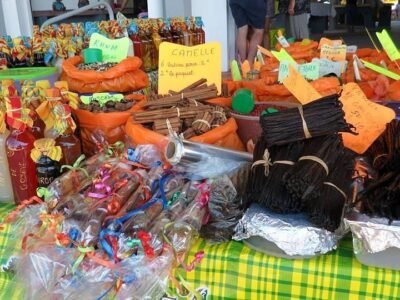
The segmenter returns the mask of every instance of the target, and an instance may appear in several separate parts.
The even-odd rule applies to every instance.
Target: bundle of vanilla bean
[[[207,85],[207,79],[202,79],[179,91],[170,91],[169,95],[152,97],[144,106],[145,111],[133,112],[133,120],[161,134],[166,135],[169,133],[169,128],[179,133],[183,133],[184,137],[188,139],[194,136],[203,134],[213,129],[226,123],[228,111],[222,107],[206,103],[204,101],[217,97],[218,91],[215,85]]]

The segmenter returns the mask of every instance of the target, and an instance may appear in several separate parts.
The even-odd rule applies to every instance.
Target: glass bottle
[[[164,41],[172,43],[173,41],[172,36],[170,31],[169,26],[166,22],[160,29],[160,34],[162,42],[164,42]]]
[[[140,30],[139,34],[141,41],[141,50],[143,65],[145,72],[150,72],[152,69],[153,42],[149,36],[150,34],[146,32]]]
[[[73,165],[82,153],[81,152],[81,143],[77,136],[75,135],[71,129],[67,129],[64,134],[60,135],[56,140],[56,145],[61,147],[62,151],[62,158],[60,162],[61,165]]]
[[[30,115],[33,121],[33,124],[31,128],[29,129],[35,138],[35,139],[39,139],[44,137],[45,128],[45,124],[43,121],[37,114],[34,110],[31,110],[31,111]]]
[[[36,171],[36,167],[30,156],[31,151],[33,148],[35,139],[32,133],[28,130],[19,130],[13,128],[6,140],[6,149],[9,167],[15,202],[18,204],[22,201],[36,195],[37,184]]]
[[[141,41],[138,32],[137,25],[133,23],[132,23],[129,28],[129,37],[131,40],[133,44],[134,51],[134,55],[139,58],[142,59],[141,45]]]
[[[38,182],[38,186],[41,187],[48,187],[60,174],[60,167],[59,162],[56,161],[49,158],[48,156],[42,155],[36,163],[36,175]]]
[[[161,37],[159,33],[157,22],[153,22],[151,38],[152,38],[153,45],[152,58],[152,70],[156,70],[158,69],[159,53],[159,49],[162,39],[161,41]]]
[[[9,168],[7,159],[6,144],[6,140],[10,133],[6,128],[5,132],[0,134],[0,167],[1,165],[0,172],[0,202],[4,202],[13,201],[14,197]]]
[[[196,30],[197,36],[197,40],[198,44],[204,44],[205,42],[205,31],[202,29],[203,25],[204,25],[202,20],[201,17],[195,17]]]

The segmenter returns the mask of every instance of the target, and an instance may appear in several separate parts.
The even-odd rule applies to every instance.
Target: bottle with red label
[[[28,129],[28,124],[32,122],[29,119],[29,108],[22,108],[20,96],[11,96],[6,98],[7,112],[7,122],[11,130],[10,134],[6,140],[6,150],[9,168],[15,201],[17,204],[36,195],[37,184],[35,164],[30,157],[30,153],[34,146],[35,137],[33,135]]]

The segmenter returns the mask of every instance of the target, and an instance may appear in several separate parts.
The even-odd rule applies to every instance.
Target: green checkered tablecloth
[[[208,299],[328,299],[338,299],[342,300],[351,299],[400,299],[400,272],[363,266],[354,258],[351,239],[348,237],[342,241],[338,250],[326,255],[308,260],[290,260],[277,258],[259,253],[238,242],[231,242],[219,245],[209,245],[203,240],[199,239],[192,248],[188,260],[192,259],[194,254],[200,250],[205,250],[205,257],[195,270],[186,274],[187,281],[197,288],[204,288],[208,294]],[[21,299],[18,288],[13,284],[12,277],[4,273],[0,273],[0,299]],[[9,239],[9,226],[0,232],[0,264],[5,261],[4,253]],[[0,220],[13,206],[0,204]]]

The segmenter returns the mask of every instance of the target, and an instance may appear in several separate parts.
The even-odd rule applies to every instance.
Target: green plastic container
[[[34,82],[41,80],[49,80],[52,87],[56,81],[58,81],[59,74],[57,67],[32,67],[30,68],[13,68],[0,71],[0,81],[8,79],[14,80],[18,91],[20,94],[21,90],[20,81],[31,80]]]
[[[93,48],[86,48],[88,49],[84,49],[83,52],[84,63],[87,64],[99,62],[103,62],[102,51],[101,49]]]
[[[248,114],[252,112],[255,106],[255,101],[254,96],[251,90],[242,88],[244,89],[238,89],[234,94],[232,98],[232,107],[234,111],[239,113],[242,114]]]

